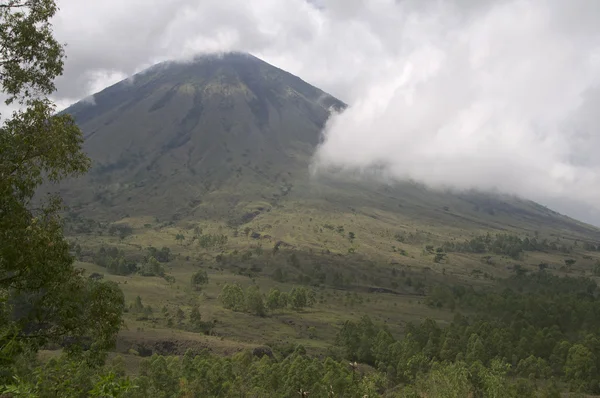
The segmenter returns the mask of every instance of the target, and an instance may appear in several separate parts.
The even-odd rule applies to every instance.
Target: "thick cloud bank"
[[[382,166],[395,177],[414,179],[435,187],[475,188],[516,194],[548,204],[564,205],[577,203],[596,211],[600,208],[600,110],[600,2],[531,0],[524,1],[482,2],[469,7],[467,2],[403,2],[393,7],[380,5],[382,26],[373,27],[373,32],[381,32],[381,46],[388,46],[387,57],[372,64],[376,71],[354,99],[346,112],[331,119],[325,131],[325,141],[317,153],[317,167],[333,166],[352,169]],[[396,32],[395,41],[383,40],[388,28]]]

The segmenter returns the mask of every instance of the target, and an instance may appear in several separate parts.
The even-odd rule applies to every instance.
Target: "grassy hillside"
[[[473,230],[469,223],[446,225],[430,224],[416,215],[409,217],[374,209],[358,209],[354,212],[330,212],[302,203],[292,203],[265,211],[247,223],[233,226],[224,221],[161,221],[151,217],[127,218],[111,224],[99,224],[83,219],[71,219],[69,224],[74,248],[83,262],[79,263],[89,273],[98,273],[119,283],[130,305],[139,296],[145,306],[152,306],[152,313],[142,316],[138,311],[126,314],[126,326],[121,335],[119,351],[126,353],[142,344],[158,353],[182,353],[189,347],[207,347],[220,353],[231,353],[248,346],[302,344],[310,350],[324,353],[331,344],[344,321],[368,314],[375,321],[388,325],[393,334],[401,335],[406,322],[419,323],[428,317],[446,324],[455,314],[447,308],[435,308],[430,299],[435,287],[461,285],[488,288],[495,286],[496,281],[522,270],[536,273],[541,267],[558,275],[587,276],[595,279],[600,256],[585,240],[567,235],[549,234],[516,229],[492,231],[490,237],[502,236],[550,242],[548,248],[523,250],[519,244],[516,253],[485,250],[479,253],[461,251],[451,246],[488,234],[489,224]],[[314,307],[296,311],[290,308],[269,312],[265,318],[226,309],[219,299],[223,285],[237,282],[244,288],[257,285],[265,298],[272,287],[287,292],[298,286],[305,286],[315,291],[317,299]],[[128,260],[141,268],[149,255],[149,246],[170,248],[170,260],[164,263],[165,276],[113,275],[110,270],[97,265],[100,248],[118,248]],[[204,321],[216,322],[208,335],[186,331],[187,327],[168,322],[180,307],[186,315],[186,326],[192,306],[198,306]],[[189,279],[199,270],[207,271],[209,282],[198,291],[193,289]],[[167,352],[156,348],[165,341],[177,341]],[[225,237],[215,244],[216,237]]]

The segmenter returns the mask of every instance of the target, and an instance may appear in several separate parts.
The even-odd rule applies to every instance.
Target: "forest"
[[[82,359],[86,349],[36,365],[32,350],[15,357],[9,372],[4,374],[5,392],[20,396],[97,396],[170,397],[293,396],[298,393],[313,396],[368,397],[458,397],[463,396],[486,397],[559,397],[562,390],[596,394],[600,392],[600,381],[597,370],[600,365],[600,343],[598,335],[600,305],[596,283],[586,278],[556,277],[543,270],[529,274],[519,273],[505,280],[493,291],[479,291],[461,286],[438,287],[430,299],[430,305],[452,305],[456,314],[450,325],[439,325],[429,319],[418,325],[407,324],[404,336],[393,336],[386,326],[374,323],[366,314],[358,322],[346,321],[325,357],[310,356],[302,346],[270,347],[263,350],[246,350],[229,357],[217,356],[206,351],[194,352],[189,349],[183,357],[154,355],[143,360],[138,376],[126,377],[122,360],[118,356],[105,364]],[[224,303],[236,304],[235,297],[244,291],[224,295]],[[223,289],[231,292],[231,286]]]

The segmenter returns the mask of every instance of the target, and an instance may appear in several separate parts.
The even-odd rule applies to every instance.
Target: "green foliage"
[[[12,397],[52,397],[57,396],[69,398],[90,397],[128,397],[137,388],[132,380],[124,376],[123,367],[116,364],[102,368],[89,367],[86,363],[73,360],[65,356],[52,359],[42,365],[34,359],[30,359],[26,367],[21,370],[20,374],[14,377],[12,383],[0,388],[0,394],[4,393]]]
[[[114,224],[110,226],[108,231],[110,236],[117,236],[121,239],[125,239],[124,238],[133,234],[133,228],[130,226],[126,224]]]
[[[136,386],[127,378],[118,377],[115,373],[111,372],[98,378],[100,379],[94,384],[93,388],[89,392],[89,397],[98,397],[102,398],[107,397],[128,397],[135,390]]]
[[[510,360],[512,364],[507,371],[528,380],[547,380],[553,377],[563,379],[573,391],[600,392],[600,378],[596,375],[600,361],[600,340],[596,337],[600,330],[600,296],[595,282],[584,278],[557,277],[544,272],[528,275],[516,275],[503,282],[504,289],[497,291],[490,290],[479,292],[459,286],[449,289],[437,287],[431,304],[445,306],[449,300],[478,314],[470,320],[457,313],[454,321],[443,329],[430,319],[418,326],[407,324],[403,338],[396,341],[384,327],[377,326],[367,317],[356,323],[348,320],[337,335],[336,344],[343,349],[347,358],[371,364],[396,376],[396,381],[412,382],[420,374],[427,374],[433,362],[448,362],[463,361],[471,368],[470,373],[479,376],[468,379],[475,390],[484,388],[486,374],[497,364],[494,359],[503,358]],[[513,396],[532,396],[532,388],[525,380],[517,385]],[[498,387],[499,392],[506,387]]]
[[[162,247],[160,250],[152,246],[151,246],[147,248],[149,254],[148,257],[152,257],[154,258],[161,263],[166,263],[170,261],[171,259],[171,252],[169,248],[167,247]]]
[[[81,354],[84,337],[95,339],[86,356],[90,361],[101,360],[96,355],[111,345],[120,325],[123,297],[116,285],[85,279],[81,273],[74,269],[68,243],[64,240],[59,213],[62,205],[57,197],[33,201],[35,190],[46,181],[55,182],[85,172],[89,166],[89,160],[82,151],[83,136],[70,115],[57,115],[48,97],[54,90],[54,78],[61,74],[63,66],[63,48],[53,37],[50,21],[56,11],[56,4],[52,0],[10,1],[0,6],[0,43],[3,48],[0,65],[0,86],[8,104],[16,102],[20,108],[1,121],[0,136],[0,370],[0,382],[10,380],[11,367],[21,353],[37,349],[48,342],[63,343],[67,337],[71,343],[66,351],[72,354]]]
[[[246,310],[254,315],[261,316],[265,316],[266,314],[265,307],[262,295],[258,286],[252,285],[247,288],[245,296],[246,302]]]
[[[245,299],[244,292],[241,287],[238,283],[230,284],[226,283],[223,288],[219,297],[221,302],[225,308],[235,311],[240,311],[240,312],[245,310]]]
[[[265,356],[261,358],[254,357],[248,352],[242,352],[230,357],[220,357],[205,353],[195,356],[188,352],[182,358],[154,356],[142,363],[139,377],[131,381],[136,387],[128,396],[137,397],[185,396],[229,397],[238,396],[283,397],[297,396],[300,391],[308,392],[312,396],[340,396],[352,398],[364,397],[367,393],[369,397],[378,397],[383,385],[383,377],[378,374],[362,375],[356,372],[344,362],[333,361],[330,357],[324,360],[308,357],[300,347],[287,357],[277,360]]]
[[[307,307],[312,307],[316,302],[316,295],[313,290],[302,287],[293,288],[290,293],[282,292],[277,289],[271,289],[268,294],[265,300],[257,285],[248,287],[245,293],[239,284],[234,284],[225,284],[219,297],[224,307],[236,311],[246,311],[258,316],[266,316],[266,309],[272,312],[286,308],[289,305],[293,309],[297,311],[301,310]]]
[[[201,322],[201,315],[197,306],[194,306],[191,311],[190,314],[190,324],[194,326],[198,326]]]
[[[289,295],[290,299],[289,303],[294,310],[301,310],[307,307],[312,307],[316,301],[316,297],[315,292],[304,287],[297,287],[292,289]]]
[[[593,271],[592,271],[594,276],[600,276],[600,260],[597,260],[595,264],[594,263]]]
[[[103,246],[93,255],[93,261],[98,265],[105,268],[109,273],[117,275],[128,275],[137,272],[137,264],[133,261],[126,259],[123,251],[115,247],[107,247]]]
[[[568,350],[567,359],[564,367],[565,377],[569,381],[571,389],[574,391],[586,391],[593,390],[597,393],[599,379],[597,373],[597,357],[589,348],[581,344],[575,344]]]
[[[141,266],[139,272],[143,276],[164,276],[165,274],[164,268],[160,262],[154,257],[150,255]]]
[[[274,311],[278,309],[283,308],[281,305],[282,304],[281,299],[281,292],[277,289],[271,289],[267,295],[266,304],[267,309],[271,311]]]
[[[201,286],[208,284],[209,281],[207,272],[204,270],[199,270],[192,275],[191,279],[191,283],[192,287],[196,290],[201,290]]]
[[[137,313],[143,312],[144,308],[141,297],[138,295],[135,300],[133,304],[131,304],[130,309],[132,312]]]
[[[515,235],[501,234],[492,235],[488,233],[487,235],[478,236],[470,240],[462,242],[445,242],[442,246],[443,250],[447,252],[482,253],[493,253],[499,255],[505,255],[517,260],[522,258],[524,251],[539,251],[543,252],[550,251],[561,251],[565,253],[569,253],[571,249],[565,245],[559,245],[555,242],[550,242],[546,239],[542,240],[535,238],[530,239],[527,237],[523,239]]]
[[[226,235],[222,235],[204,234],[197,237],[198,245],[203,248],[213,248],[225,246],[227,244],[228,238]]]
[[[376,338],[378,331],[368,316],[363,316],[359,322],[346,321],[342,327],[336,338],[336,344],[344,348],[347,358],[354,361],[371,364],[375,364],[375,358],[373,352],[373,346],[378,344]]]

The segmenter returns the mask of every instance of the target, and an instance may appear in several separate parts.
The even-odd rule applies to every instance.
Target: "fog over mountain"
[[[598,108],[600,97],[600,3],[590,0],[513,0],[481,1],[459,0],[440,2],[377,0],[370,1],[314,0],[204,1],[178,0],[169,2],[108,0],[91,4],[73,0],[63,0],[55,22],[57,37],[68,44],[69,57],[56,99],[62,107],[164,59],[188,60],[196,53],[237,50],[251,53],[302,78],[351,105],[349,109],[331,119],[324,131],[325,140],[314,158],[317,171],[329,166],[358,170],[375,165],[383,166],[394,179],[414,179],[440,188],[496,190],[526,197],[588,222],[600,224],[600,163],[594,152],[600,142]]]

